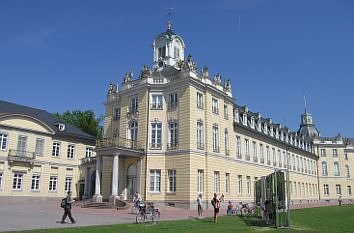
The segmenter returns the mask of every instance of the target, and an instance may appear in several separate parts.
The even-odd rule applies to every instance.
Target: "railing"
[[[158,150],[162,149],[162,143],[150,143],[149,147],[150,145],[150,149],[154,149]]]
[[[168,143],[167,148],[169,150],[178,149],[178,143]]]
[[[97,148],[114,147],[116,146],[119,147],[131,149],[143,150],[144,148],[140,142],[135,140],[134,140],[118,137],[114,138],[105,138],[96,141],[96,146]]]
[[[35,159],[35,154],[32,152],[25,151],[15,150],[10,149],[9,152],[8,156],[10,161],[28,162]]]
[[[81,161],[81,165],[91,164],[92,162],[92,164],[96,163],[96,157],[84,157],[86,158],[82,158]]]

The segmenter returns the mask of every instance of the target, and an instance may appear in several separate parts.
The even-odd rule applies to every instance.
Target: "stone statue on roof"
[[[220,73],[217,73],[214,77],[214,82],[216,82],[219,86],[221,83],[221,77]]]
[[[224,84],[224,88],[226,91],[230,91],[231,89],[231,81],[228,79]]]
[[[111,94],[118,93],[118,88],[116,84],[114,84],[110,83],[109,87],[108,94]]]
[[[209,77],[208,67],[206,66],[205,65],[202,69],[202,77],[206,77],[205,78]]]
[[[140,78],[143,79],[141,78],[146,78],[150,76],[151,75],[151,71],[148,66],[144,64],[144,65],[141,71]]]
[[[131,82],[133,78],[133,71],[132,71],[125,73],[124,80],[123,81],[124,83]]]

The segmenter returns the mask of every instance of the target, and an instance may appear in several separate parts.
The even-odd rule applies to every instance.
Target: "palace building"
[[[289,171],[291,204],[336,200],[340,194],[345,199],[352,199],[353,174],[350,168],[354,166],[353,147],[353,139],[345,139],[339,136],[334,138],[322,138],[313,123],[311,114],[306,111],[301,117],[301,123],[299,131],[293,131],[285,126],[275,123],[269,118],[262,117],[260,113],[250,111],[247,106],[239,106],[233,97],[230,80],[223,80],[220,74],[210,75],[206,66],[199,72],[191,55],[185,56],[185,44],[181,36],[173,32],[169,20],[167,30],[156,37],[153,43],[153,65],[150,69],[145,64],[138,78],[133,78],[132,72],[126,73],[120,88],[115,85],[110,85],[105,103],[106,113],[104,127],[104,139],[97,144],[95,163],[91,168],[96,171],[94,201],[114,201],[118,198],[123,199],[131,199],[134,191],[140,192],[144,200],[193,209],[196,205],[196,197],[200,192],[205,200],[211,200],[213,193],[224,194],[225,200],[250,202],[254,200],[254,181],[279,169]]]
[[[0,101],[0,195],[2,200],[10,200],[5,197],[10,197],[17,201],[23,198],[26,200],[43,200],[63,198],[70,189],[75,197],[80,197],[86,194],[88,196],[92,191],[87,189],[90,185],[86,183],[86,190],[82,175],[79,166],[82,163],[86,164],[95,154],[94,150],[95,146],[95,138],[70,125],[63,122],[58,119],[53,115],[43,110],[33,108],[3,101]],[[94,182],[92,182],[92,186],[94,189]]]

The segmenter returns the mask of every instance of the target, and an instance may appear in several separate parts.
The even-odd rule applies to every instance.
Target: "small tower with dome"
[[[184,55],[185,45],[183,39],[178,35],[172,31],[172,25],[170,20],[168,20],[167,27],[167,31],[162,33],[157,36],[153,43],[153,55],[154,67],[157,68],[164,67],[165,65],[172,66],[177,66],[177,63],[184,60]]]

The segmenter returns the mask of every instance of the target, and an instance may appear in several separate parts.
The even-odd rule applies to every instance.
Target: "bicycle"
[[[139,211],[139,206],[138,208],[139,203],[133,203],[133,204],[130,209],[129,213],[132,214],[137,214]]]
[[[152,203],[149,203],[148,207],[146,207],[145,203],[140,203],[139,206],[139,211],[136,217],[136,223],[140,224],[141,223],[145,223],[143,222],[149,221],[153,223],[157,223],[159,221],[160,217],[160,213],[158,209],[155,209]]]

